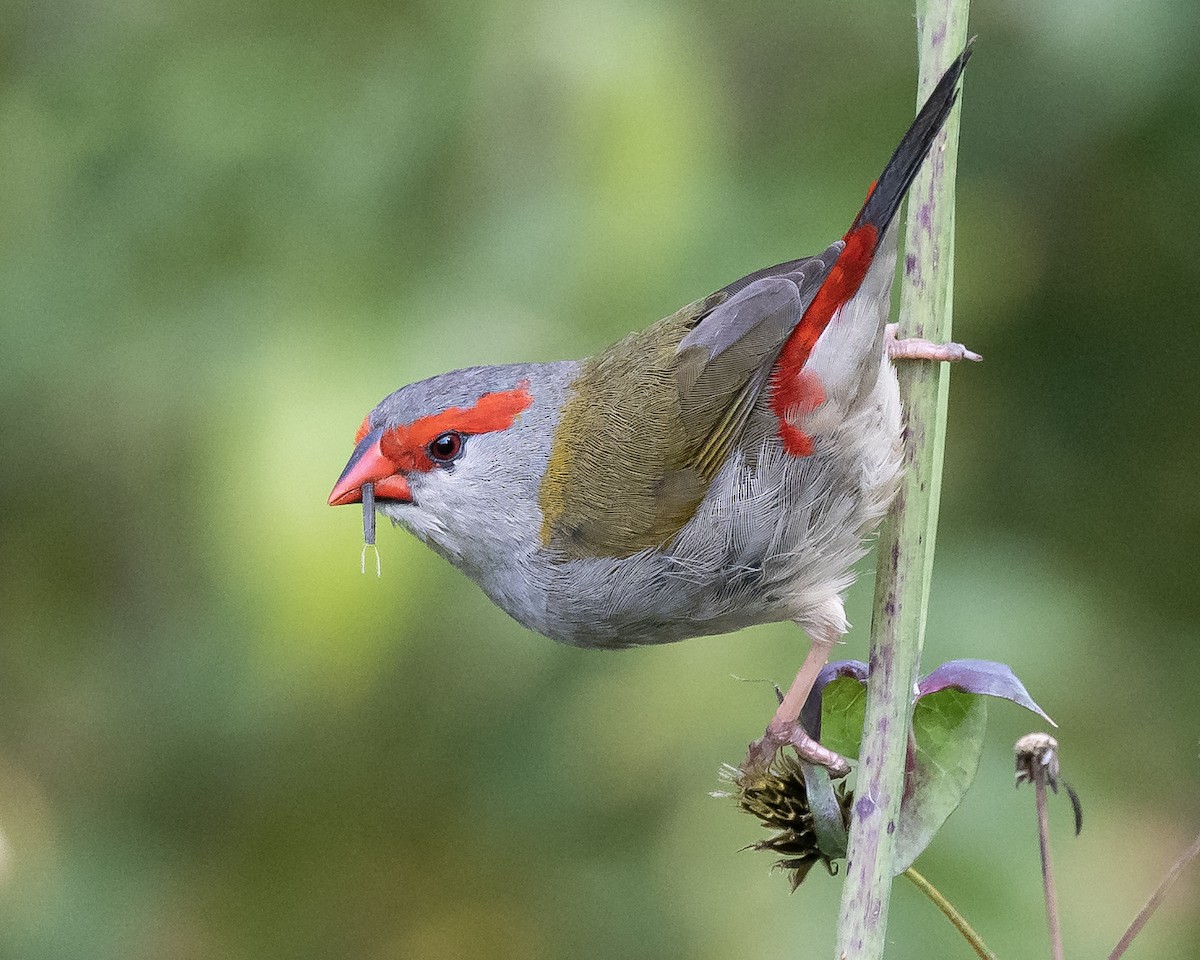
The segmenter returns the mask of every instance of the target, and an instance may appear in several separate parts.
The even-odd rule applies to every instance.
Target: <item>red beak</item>
[[[373,482],[375,499],[412,503],[412,497],[406,478],[398,472],[398,466],[384,455],[380,447],[380,441],[385,429],[378,428],[365,436],[358,444],[329,497],[329,505],[334,506],[358,503],[362,500],[362,485]]]

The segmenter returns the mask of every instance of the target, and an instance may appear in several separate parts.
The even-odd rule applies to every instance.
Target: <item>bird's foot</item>
[[[968,349],[962,344],[953,342],[940,344],[920,338],[896,339],[897,324],[888,324],[885,329],[885,347],[888,357],[893,360],[913,360],[917,359],[954,362],[963,360],[982,361],[982,356]]]
[[[850,774],[850,764],[844,757],[824,746],[807,733],[799,721],[785,721],[775,718],[767,727],[763,737],[750,744],[741,768],[745,771],[762,770],[769,766],[778,751],[789,746],[795,749],[801,759],[828,768],[831,777],[837,779]]]

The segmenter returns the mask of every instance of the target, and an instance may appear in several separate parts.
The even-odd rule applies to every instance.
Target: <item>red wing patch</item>
[[[779,423],[779,434],[786,452],[796,457],[809,455],[813,452],[812,439],[796,427],[792,420],[812,410],[826,399],[823,386],[815,376],[803,369],[818,339],[838,309],[857,292],[873,259],[878,233],[873,225],[868,224],[851,230],[845,237],[845,246],[801,320],[783,347],[772,373],[770,388],[770,406]]]
[[[795,426],[795,421],[812,412],[826,400],[826,394],[823,384],[817,375],[811,371],[801,369],[797,375],[793,384],[792,402],[786,409],[786,418],[780,415],[779,426],[779,435],[783,442],[785,451],[793,456],[809,456],[813,451],[812,438]]]
[[[401,471],[427,471],[434,467],[426,452],[429,443],[445,431],[456,431],[465,435],[472,435],[507,429],[514,423],[518,415],[534,403],[528,381],[522,381],[512,390],[484,394],[469,408],[453,407],[436,414],[418,419],[407,425],[400,425],[384,433],[380,441],[380,450]]]

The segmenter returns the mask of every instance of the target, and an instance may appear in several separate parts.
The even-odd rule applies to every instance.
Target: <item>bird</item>
[[[620,649],[727,633],[762,623],[792,621],[810,637],[809,653],[745,762],[760,765],[786,746],[839,777],[849,772],[849,762],[812,738],[798,719],[818,674],[848,626],[843,602],[856,564],[894,497],[901,468],[902,413],[893,358],[937,361],[979,358],[960,345],[896,339],[888,319],[897,253],[897,215],[902,201],[956,101],[970,42],[944,72],[884,168],[845,234],[819,253],[756,270],[586,359],[469,367],[428,378],[388,394],[360,423],[350,458],[329,496],[329,505],[364,504],[364,527],[373,531],[373,510],[405,528],[458,568],[519,623],[556,641],[585,648]]]

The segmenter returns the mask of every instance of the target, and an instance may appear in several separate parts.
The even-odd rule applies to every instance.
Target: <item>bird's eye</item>
[[[427,450],[430,459],[439,464],[447,464],[453,461],[460,455],[463,444],[463,436],[456,431],[448,431],[439,435],[429,443]]]

